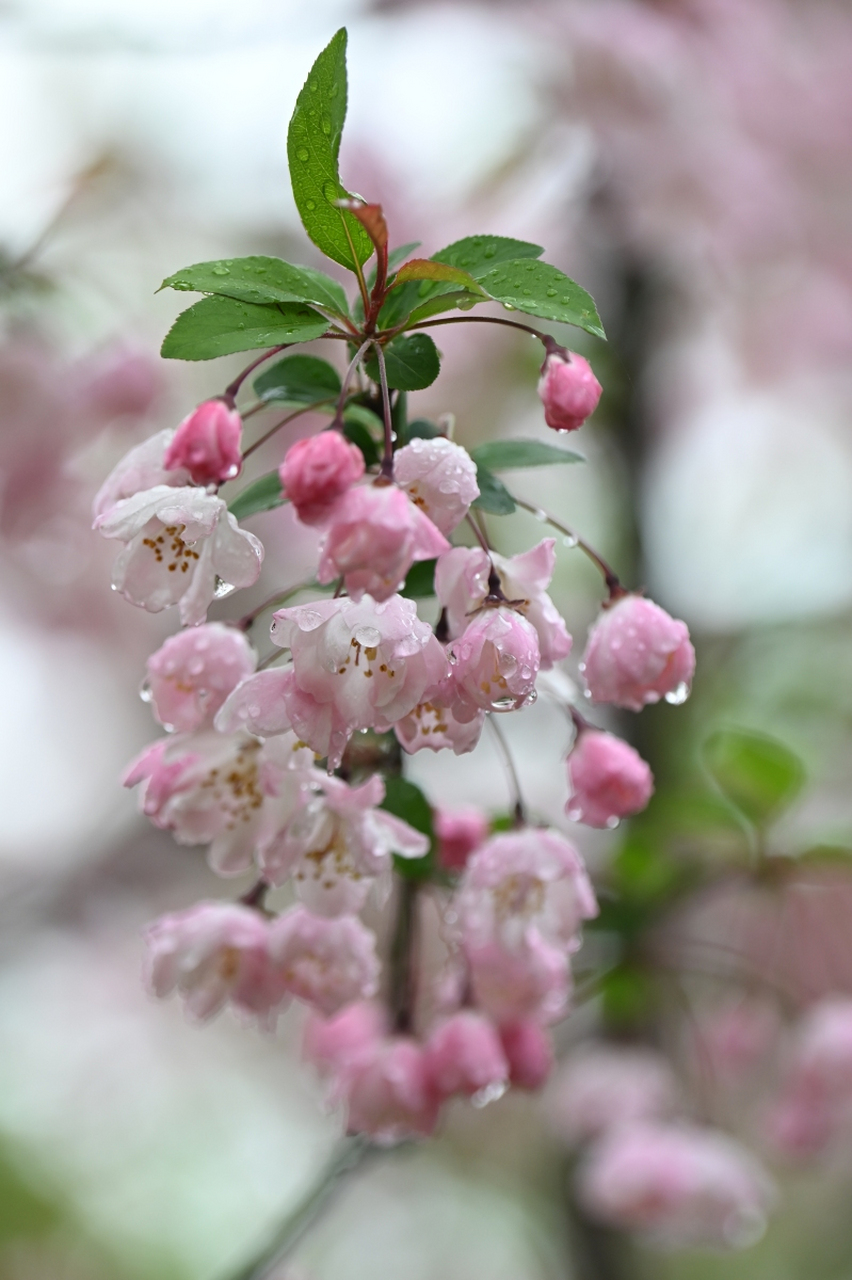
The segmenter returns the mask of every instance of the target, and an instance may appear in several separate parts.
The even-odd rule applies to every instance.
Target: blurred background
[[[393,244],[422,239],[424,254],[475,231],[530,239],[594,294],[611,343],[570,334],[606,388],[601,408],[576,441],[588,465],[507,477],[517,491],[559,514],[694,632],[699,670],[691,702],[611,723],[649,758],[659,782],[645,837],[695,846],[724,870],[728,844],[697,754],[710,731],[730,725],[774,734],[805,761],[809,787],[771,836],[778,855],[852,844],[852,183],[852,14],[845,0],[507,0],[503,3],[301,0],[1,0],[0,23],[0,671],[3,688],[0,846],[0,1279],[10,1280],[215,1280],[233,1270],[307,1184],[339,1131],[298,1057],[298,1014],[268,1038],[224,1018],[202,1031],[188,1026],[176,1005],[154,1006],[141,989],[141,927],[156,914],[222,892],[202,857],[144,824],[117,780],[125,762],[157,733],[136,692],[147,656],[176,623],[135,610],[108,590],[113,548],[90,533],[90,499],[109,469],[135,443],[178,420],[246,360],[182,366],[159,360],[159,345],[180,306],[158,283],[186,263],[259,251],[316,264],[290,196],[285,143],[290,112],[312,60],[341,23],[349,27],[350,108],[341,157],[342,181],[385,207]],[[459,1105],[436,1143],[371,1169],[299,1250],[299,1276],[346,1280],[534,1280],[575,1274],[566,1249],[565,1160],[544,1100],[512,1095],[480,1112]],[[852,1275],[851,1162],[841,1154],[826,1168],[781,1174],[785,1206],[759,1246],[741,1255],[633,1253],[632,1276],[835,1280]],[[411,399],[416,414],[455,413],[462,444],[497,435],[547,436],[534,390],[541,353],[519,335],[476,325],[435,330],[445,360],[440,380]],[[830,888],[812,886],[813,920],[776,923],[768,968],[807,998],[852,987],[852,911],[840,859]],[[564,828],[566,724],[541,701],[507,727],[532,809]],[[445,802],[505,807],[500,764],[485,743],[474,758],[413,760],[412,775]],[[301,578],[314,549],[281,509],[249,522],[268,548],[261,591]],[[577,551],[561,548],[554,592],[581,654],[602,584]],[[577,841],[604,876],[626,837],[579,830]],[[501,551],[520,550],[545,532],[522,513],[493,531]],[[702,903],[700,928],[718,938],[735,927],[725,902]],[[752,1140],[749,1100],[726,1099],[725,1124]],[[726,998],[731,975],[710,972],[702,1010]],[[590,1005],[563,1029],[567,1044],[595,1020]],[[284,440],[259,456],[258,473],[278,464]]]

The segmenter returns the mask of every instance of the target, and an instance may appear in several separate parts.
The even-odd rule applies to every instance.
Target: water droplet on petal
[[[226,582],[217,576],[215,581],[214,596],[215,599],[221,599],[229,595],[235,590],[235,586]]]
[[[150,681],[147,677],[142,683],[139,690],[139,696],[143,702],[150,703],[153,701],[153,694]]]
[[[620,817],[611,814],[606,820],[606,828],[610,830],[616,829],[620,824]]]
[[[472,1095],[471,1100],[474,1107],[481,1109],[491,1102],[499,1099],[506,1092],[507,1086],[506,1082],[500,1081],[496,1081],[486,1086],[485,1086]]]
[[[673,705],[681,705],[688,699],[690,691],[689,685],[685,682],[681,682],[675,689],[668,692],[665,696],[665,701]]]

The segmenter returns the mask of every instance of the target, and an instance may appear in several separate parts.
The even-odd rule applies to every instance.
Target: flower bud
[[[568,359],[552,351],[545,360],[538,386],[538,393],[544,405],[546,424],[560,433],[578,429],[595,410],[602,394],[602,388],[587,360],[576,353],[568,353]]]
[[[199,485],[219,484],[238,476],[242,462],[240,443],[242,423],[239,413],[219,398],[203,402],[180,423],[165,455],[164,465],[167,470],[183,468],[188,471],[194,484]]]
[[[433,1087],[441,1097],[447,1098],[455,1094],[480,1095],[483,1102],[496,1098],[505,1090],[509,1068],[498,1034],[491,1022],[481,1014],[470,1010],[462,1010],[438,1024],[431,1032],[425,1047],[428,1073]]]
[[[439,437],[434,439],[416,438],[396,452],[394,459],[394,477],[397,484],[407,492],[411,500],[427,515],[443,534],[449,534],[465,517],[471,504],[479,495],[475,464],[464,448],[446,439]]]
[[[351,1066],[344,1084],[348,1115],[347,1127],[350,1134],[369,1134],[378,1144],[392,1144],[408,1138],[430,1135],[437,1121],[439,1101],[429,1079],[424,1051],[420,1045],[408,1038],[394,1037],[378,1043],[371,1053]]]
[[[436,809],[434,813],[434,829],[438,842],[438,856],[442,867],[451,870],[463,870],[471,853],[484,842],[489,832],[489,823],[485,813],[472,806],[466,806],[457,810]]]
[[[565,810],[571,819],[597,828],[614,827],[621,818],[637,813],[646,807],[653,792],[653,777],[649,766],[630,745],[613,735],[602,731],[583,729],[568,759],[568,777],[572,792]]]
[[[511,609],[501,607],[496,609],[486,608],[473,618],[462,635],[450,646],[448,654],[452,668],[452,678],[460,701],[471,704],[471,717],[477,707],[486,710],[516,710],[532,702],[535,697],[535,681],[540,665],[540,653],[536,631],[526,619]],[[459,719],[459,706],[454,706],[454,712]]]
[[[374,995],[378,986],[379,966],[374,935],[356,916],[346,915],[328,919],[315,915],[302,906],[296,906],[279,917],[269,926],[269,953],[287,991],[316,1008],[328,1018],[347,1006]]]
[[[695,654],[685,622],[672,619],[662,608],[639,595],[629,594],[603,610],[590,631],[585,654],[581,667],[592,699],[636,711],[665,697],[668,702],[681,703],[688,694],[695,666]]]
[[[500,1029],[501,1042],[509,1065],[510,1083],[517,1087],[530,1090],[539,1089],[546,1081],[555,1062],[551,1034],[535,1019],[523,1019],[503,1025]]]
[[[279,470],[283,493],[292,503],[300,520],[305,524],[314,525],[322,522],[328,515],[334,503],[364,474],[365,466],[362,452],[335,430],[326,430],[316,436],[298,440],[290,447]]]

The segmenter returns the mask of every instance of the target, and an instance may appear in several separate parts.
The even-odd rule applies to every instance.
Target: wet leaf
[[[251,303],[266,304],[291,301],[314,303],[343,316],[349,315],[345,291],[339,283],[318,270],[291,264],[278,258],[258,255],[234,259],[224,259],[196,264],[185,268],[164,280],[161,289],[168,287],[182,291],[192,291],[228,297]]]
[[[341,377],[332,365],[318,357],[304,354],[288,355],[277,361],[254,380],[254,391],[260,400],[308,404],[339,395],[341,388]]]
[[[391,341],[384,349],[388,383],[390,388],[408,391],[423,389],[435,381],[440,371],[440,358],[434,341],[425,333],[415,333],[401,336]],[[375,382],[379,383],[379,366],[374,350],[366,364],[367,373]]]
[[[206,360],[241,351],[309,341],[318,337],[329,329],[329,321],[304,304],[288,303],[265,306],[215,296],[203,299],[179,315],[163,342],[160,354],[165,358],[192,360]]]
[[[275,508],[284,504],[287,500],[283,495],[279,474],[277,470],[262,476],[250,484],[229,503],[229,511],[238,520],[244,519],[252,515]]]
[[[513,513],[516,509],[515,502],[508,490],[499,479],[483,466],[477,463],[477,481],[480,491],[479,497],[473,502],[472,506],[493,514],[503,515]]]
[[[801,760],[781,743],[767,736],[743,730],[722,730],[711,735],[704,744],[702,753],[704,765],[727,799],[755,826],[762,827],[772,822],[792,803],[804,784],[805,772]]]
[[[480,283],[492,298],[524,313],[577,326],[596,336],[604,338],[605,334],[592,297],[578,284],[556,268],[546,263],[525,259],[503,263],[477,278]]]
[[[543,247],[531,243],[500,236],[486,236],[478,235],[464,238],[452,244],[432,255],[433,261],[445,263],[462,269],[477,278],[485,274],[504,261],[515,261],[528,258],[537,259],[544,251]]]
[[[489,441],[477,447],[470,453],[477,465],[481,464],[491,471],[517,469],[547,465],[574,463],[586,461],[582,455],[535,440],[514,439]]]
[[[386,777],[386,795],[380,807],[400,818],[416,830],[427,836],[430,841],[430,849],[423,857],[414,859],[394,855],[394,868],[399,875],[406,879],[424,880],[429,878],[436,866],[436,852],[432,809],[422,790],[407,779],[397,776]]]

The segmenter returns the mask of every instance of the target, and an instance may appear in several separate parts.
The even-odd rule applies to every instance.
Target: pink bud
[[[660,607],[641,596],[629,594],[603,610],[590,631],[582,667],[591,697],[597,702],[606,702],[635,711],[664,697],[673,704],[683,702],[688,694],[695,666],[695,654],[685,623],[673,619]]]
[[[448,654],[452,667],[452,679],[461,702],[470,704],[470,719],[478,707],[484,710],[516,710],[532,702],[535,697],[535,682],[540,664],[540,653],[536,632],[527,620],[509,608],[485,608],[473,618],[462,635],[450,646]],[[457,704],[453,709],[458,719],[460,709]]]
[[[549,427],[562,432],[574,430],[580,427],[595,410],[602,394],[602,388],[587,360],[578,354],[569,352],[567,360],[557,353],[549,354],[544,363],[538,386],[538,393],[544,405],[546,423]]]
[[[193,483],[198,485],[219,484],[236,477],[240,472],[242,461],[240,446],[242,423],[239,413],[219,398],[204,402],[180,423],[165,455],[164,464],[166,470],[184,468],[189,472]]]
[[[296,906],[279,917],[269,927],[269,953],[285,987],[292,995],[313,1005],[326,1015],[332,1015],[351,1003],[374,995],[377,989],[380,966],[376,951],[374,934],[355,916],[345,915],[332,919],[317,916],[302,906]]]
[[[309,525],[319,524],[327,517],[335,501],[343,494],[364,474],[365,466],[362,452],[335,430],[326,430],[316,436],[298,440],[290,447],[279,470],[283,493],[292,503],[300,520]]]
[[[648,765],[630,745],[613,735],[602,731],[583,729],[568,759],[568,777],[572,792],[565,810],[571,819],[597,828],[614,827],[621,818],[637,813],[646,807],[653,792],[653,776]]]
[[[338,1076],[348,1071],[354,1063],[369,1059],[383,1039],[386,1031],[384,1016],[378,1005],[366,1001],[352,1004],[333,1017],[311,1016],[305,1027],[303,1050],[306,1060],[313,1064],[322,1076]]]
[[[550,1033],[536,1021],[530,1018],[506,1024],[500,1028],[500,1037],[509,1068],[511,1085],[530,1090],[540,1089],[549,1076],[554,1064],[554,1053]]]
[[[470,1010],[463,1010],[454,1014],[432,1029],[425,1047],[428,1071],[434,1089],[444,1098],[455,1094],[480,1095],[482,1101],[486,1102],[500,1095],[505,1089],[509,1068],[498,1034],[491,1022],[481,1014]]]
[[[424,1052],[420,1045],[408,1038],[395,1037],[378,1044],[369,1055],[352,1066],[345,1085],[348,1108],[348,1133],[366,1133],[379,1143],[391,1144],[415,1136],[428,1136],[433,1130],[438,1117],[439,1101],[431,1085]]]
[[[457,810],[436,809],[434,815],[434,830],[439,842],[439,859],[442,866],[450,870],[460,870],[464,868],[471,853],[483,843],[489,832],[489,823],[485,813],[471,805]]]

